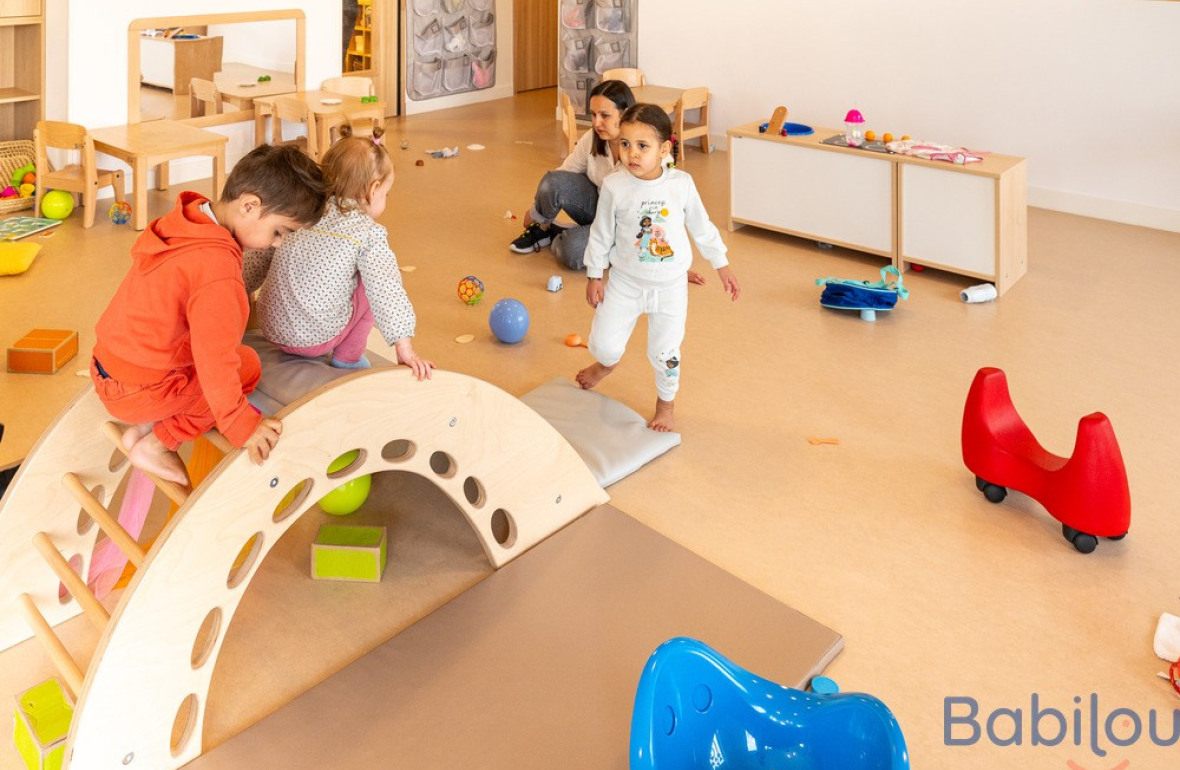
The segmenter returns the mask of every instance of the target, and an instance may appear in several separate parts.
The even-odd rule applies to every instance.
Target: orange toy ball
[[[882,141],[887,144],[894,140],[893,134],[887,132],[882,136]]]
[[[36,173],[30,172],[24,175],[22,179],[22,184],[35,184],[36,178]]]
[[[569,347],[578,347],[584,344],[581,336],[576,333],[571,333],[565,337],[564,344]]]
[[[866,141],[875,141],[877,137],[875,131],[869,130],[864,133],[864,137]]]
[[[902,135],[901,138],[902,141],[907,141],[911,139],[911,135]]]

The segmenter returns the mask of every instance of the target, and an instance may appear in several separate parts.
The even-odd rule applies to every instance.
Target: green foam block
[[[380,582],[386,564],[387,550],[386,528],[381,526],[336,525],[326,524],[321,526],[311,548],[311,574],[314,579],[371,582]]]
[[[60,770],[63,764],[66,741],[73,713],[72,701],[58,680],[51,678],[19,694],[16,699],[16,714],[14,730],[14,743],[28,770]]]

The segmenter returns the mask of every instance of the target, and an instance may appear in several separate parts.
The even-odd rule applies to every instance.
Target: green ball
[[[60,190],[52,190],[45,194],[41,202],[41,212],[44,217],[59,220],[64,220],[72,213],[74,206],[73,196],[68,192]]]
[[[319,507],[326,513],[339,516],[348,515],[355,512],[364,504],[371,490],[372,478],[370,474],[355,478],[338,486],[321,498],[318,503]],[[328,473],[334,473],[346,467],[355,461],[359,453],[356,449],[337,457],[328,467]]]

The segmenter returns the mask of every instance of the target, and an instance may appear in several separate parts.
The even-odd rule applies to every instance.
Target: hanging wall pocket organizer
[[[496,38],[495,15],[495,0],[411,0],[406,34],[413,38],[408,44],[410,77],[407,90],[409,99],[417,101],[493,87],[495,82]]]

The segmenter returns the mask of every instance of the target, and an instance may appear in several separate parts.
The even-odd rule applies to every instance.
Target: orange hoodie
[[[237,350],[246,328],[249,308],[242,276],[242,250],[229,231],[206,216],[199,207],[208,200],[195,192],[181,192],[176,205],[167,215],[153,221],[132,247],[133,264],[97,325],[96,357],[115,380],[130,385],[148,385],[160,381],[170,370],[195,368],[197,380],[220,431],[234,446],[242,446],[260,422],[262,416],[246,401],[238,371],[240,361]]]

